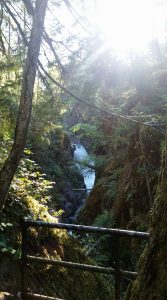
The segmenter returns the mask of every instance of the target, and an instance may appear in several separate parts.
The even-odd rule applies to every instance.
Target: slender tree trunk
[[[157,197],[154,203],[151,224],[151,236],[150,241],[147,246],[140,260],[139,274],[133,285],[129,288],[127,293],[126,300],[167,300],[167,147],[163,153],[162,162],[162,166],[161,175],[157,191]]]
[[[36,74],[37,64],[40,48],[43,31],[45,14],[48,0],[36,0],[35,11],[34,10],[33,21],[29,45],[24,70],[21,96],[19,109],[16,127],[14,141],[12,148],[9,155],[0,172],[0,210],[2,210],[9,190],[10,185],[18,166],[26,143],[26,140],[31,113],[32,107],[32,102],[34,83]]]

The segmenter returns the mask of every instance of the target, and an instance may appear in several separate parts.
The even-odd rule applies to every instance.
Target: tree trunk
[[[16,127],[14,141],[12,148],[9,155],[0,172],[0,211],[3,207],[9,190],[10,185],[18,166],[26,143],[26,140],[31,113],[32,107],[32,102],[34,83],[36,74],[37,64],[40,48],[43,31],[45,14],[48,0],[36,0],[35,10],[34,12],[30,40],[28,48],[27,56],[24,69],[21,96],[19,109]]]
[[[127,293],[126,300],[167,300],[167,162],[166,164],[167,156],[167,147],[163,154],[162,161],[162,165],[161,174],[157,191],[157,196],[154,203],[152,215],[151,226],[151,236],[150,241],[147,246],[140,260],[139,270],[139,275],[133,284],[131,288],[129,288]]]

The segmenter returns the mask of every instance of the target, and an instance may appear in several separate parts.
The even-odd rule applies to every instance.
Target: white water
[[[94,169],[93,169],[89,167],[85,166],[87,164],[92,166],[93,168],[94,162],[90,160],[89,156],[85,148],[80,144],[72,144],[75,146],[74,155],[74,160],[78,163],[76,163],[79,169],[81,174],[84,178],[84,182],[87,190],[87,194],[89,194],[94,185],[95,179],[95,173]]]

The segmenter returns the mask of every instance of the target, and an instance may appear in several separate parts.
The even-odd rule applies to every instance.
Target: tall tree
[[[150,240],[140,260],[140,269],[139,274],[132,286],[133,287],[128,289],[126,300],[163,300],[167,299],[167,286],[166,282],[167,278],[167,183],[167,138],[166,141],[166,146],[163,152],[162,157],[162,166],[159,183],[157,191],[157,196],[154,203],[151,221],[151,235]]]
[[[40,48],[43,33],[44,25],[45,14],[48,0],[36,0],[32,26],[29,44],[27,54],[24,70],[23,76],[21,97],[15,133],[14,142],[11,150],[7,159],[2,168],[0,172],[0,210],[2,210],[6,200],[10,186],[11,182],[19,164],[26,142],[26,140],[31,113],[32,107],[32,103],[34,84],[36,74],[37,64]]]

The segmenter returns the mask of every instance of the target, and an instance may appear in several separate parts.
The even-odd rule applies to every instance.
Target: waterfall
[[[77,167],[78,167],[80,173],[83,177],[86,188],[87,196],[88,196],[94,185],[95,179],[95,171],[93,168],[94,165],[94,161],[90,159],[90,158],[86,150],[80,143],[76,142],[77,143],[72,143],[71,147],[72,149],[72,154]],[[73,215],[70,216],[69,222],[75,223],[76,220],[80,212],[80,211],[85,204],[86,200],[86,197],[81,196],[80,200],[80,204],[79,202],[78,205]],[[69,234],[72,235],[72,231],[70,229]],[[82,196],[83,194],[83,192],[81,188],[81,194]],[[78,189],[81,187],[77,187]],[[80,191],[78,191],[79,192],[80,194]]]
[[[95,172],[93,168],[94,163],[90,158],[86,150],[81,144],[77,143],[75,143],[74,145],[73,143],[74,153],[74,159],[76,162],[77,167],[79,168],[80,172],[84,179],[85,187],[86,185],[87,194],[89,194],[92,189],[94,185],[95,179]],[[92,165],[92,169],[91,167]]]

